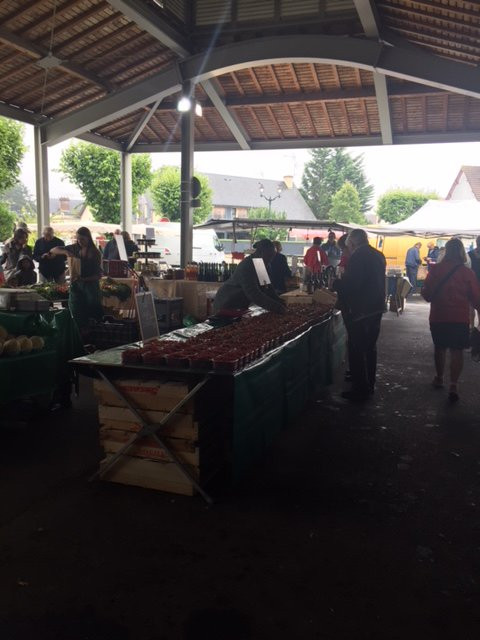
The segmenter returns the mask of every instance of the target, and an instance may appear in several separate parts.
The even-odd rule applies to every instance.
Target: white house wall
[[[465,200],[476,199],[474,194],[466,177],[464,173],[462,173],[457,185],[454,188],[449,199],[454,200]]]

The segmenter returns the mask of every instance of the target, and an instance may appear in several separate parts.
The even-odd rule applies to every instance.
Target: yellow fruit
[[[0,339],[6,340],[8,333],[6,329],[2,326],[0,326]]]
[[[42,337],[38,336],[31,336],[30,340],[32,344],[32,348],[35,352],[44,348],[44,340]]]
[[[27,336],[23,334],[22,335],[16,336],[16,339],[19,341],[25,338],[27,338]]]
[[[9,356],[15,356],[19,354],[20,352],[20,346],[17,340],[15,339],[10,339],[5,342],[3,346],[3,351],[4,355]]]
[[[21,337],[23,338],[18,338],[17,341],[19,344],[21,352],[26,354],[31,352],[33,347],[32,341],[30,338],[26,337]]]

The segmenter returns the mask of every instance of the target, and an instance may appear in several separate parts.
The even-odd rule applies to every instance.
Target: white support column
[[[35,125],[34,130],[34,149],[35,167],[36,189],[37,223],[38,237],[41,237],[42,231],[44,227],[49,225],[50,220],[49,201],[48,161],[48,147],[41,142],[41,131],[39,127]]]
[[[192,261],[193,243],[193,211],[191,205],[191,188],[193,172],[194,146],[194,116],[193,107],[188,111],[181,114],[181,224],[181,241],[180,245],[181,263],[182,268]],[[194,94],[192,89],[190,83],[185,83],[183,87],[183,94],[190,97]]]
[[[130,153],[126,152],[121,152],[121,169],[120,188],[121,224],[122,230],[131,233],[132,229],[132,157]]]

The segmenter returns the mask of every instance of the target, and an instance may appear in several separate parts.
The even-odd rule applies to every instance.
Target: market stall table
[[[334,368],[344,359],[345,333],[340,313],[331,311],[299,335],[270,351],[256,361],[235,373],[174,368],[170,366],[146,365],[141,363],[123,364],[122,353],[133,346],[129,345],[76,359],[72,363],[80,373],[91,371],[103,381],[102,402],[112,409],[112,395],[121,401],[122,410],[130,413],[128,419],[132,433],[100,469],[99,474],[109,480],[191,494],[193,485],[209,501],[204,486],[213,476],[226,472],[233,483],[237,482],[255,462],[261,459],[279,432],[298,415],[316,388],[331,383]],[[155,481],[153,463],[148,460],[131,462],[119,459],[145,437],[154,439],[167,454],[167,460],[177,468],[163,481]],[[191,459],[178,452],[180,439],[186,435],[170,430],[169,425],[188,403],[192,407],[189,419],[194,427],[198,446],[193,471],[187,467]],[[150,411],[147,404],[140,408],[135,401],[144,392],[167,394],[168,385],[179,385],[183,390],[174,403],[157,405],[163,412]],[[180,339],[186,329],[163,337]],[[119,414],[113,410],[102,412],[118,420]],[[128,464],[136,466],[136,475],[128,472]],[[158,472],[165,475],[165,458]],[[208,325],[201,325],[200,330],[214,330]],[[181,482],[182,477],[188,479],[186,484]],[[114,422],[107,425],[111,428],[116,426]],[[181,425],[186,421],[182,415]]]
[[[169,280],[158,278],[148,278],[148,286],[156,298],[172,298],[174,297],[183,298],[183,315],[192,315],[199,320],[205,320],[209,314],[207,299],[208,292],[216,292],[223,283],[221,282],[207,282],[191,280]]]
[[[38,312],[0,312],[0,325],[13,335],[37,335],[45,338],[45,347],[40,351],[9,357],[5,356],[0,359],[0,404],[23,398],[50,395],[68,379],[69,360],[84,353],[78,330],[68,309],[61,310]]]

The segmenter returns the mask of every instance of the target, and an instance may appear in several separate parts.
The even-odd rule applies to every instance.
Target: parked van
[[[156,252],[160,252],[164,260],[171,266],[176,266],[180,265],[180,223],[176,222],[162,222],[151,225],[155,231],[155,245],[150,250]],[[193,229],[193,261],[198,262],[213,262],[217,263],[225,260],[225,253],[216,233],[213,229]]]

